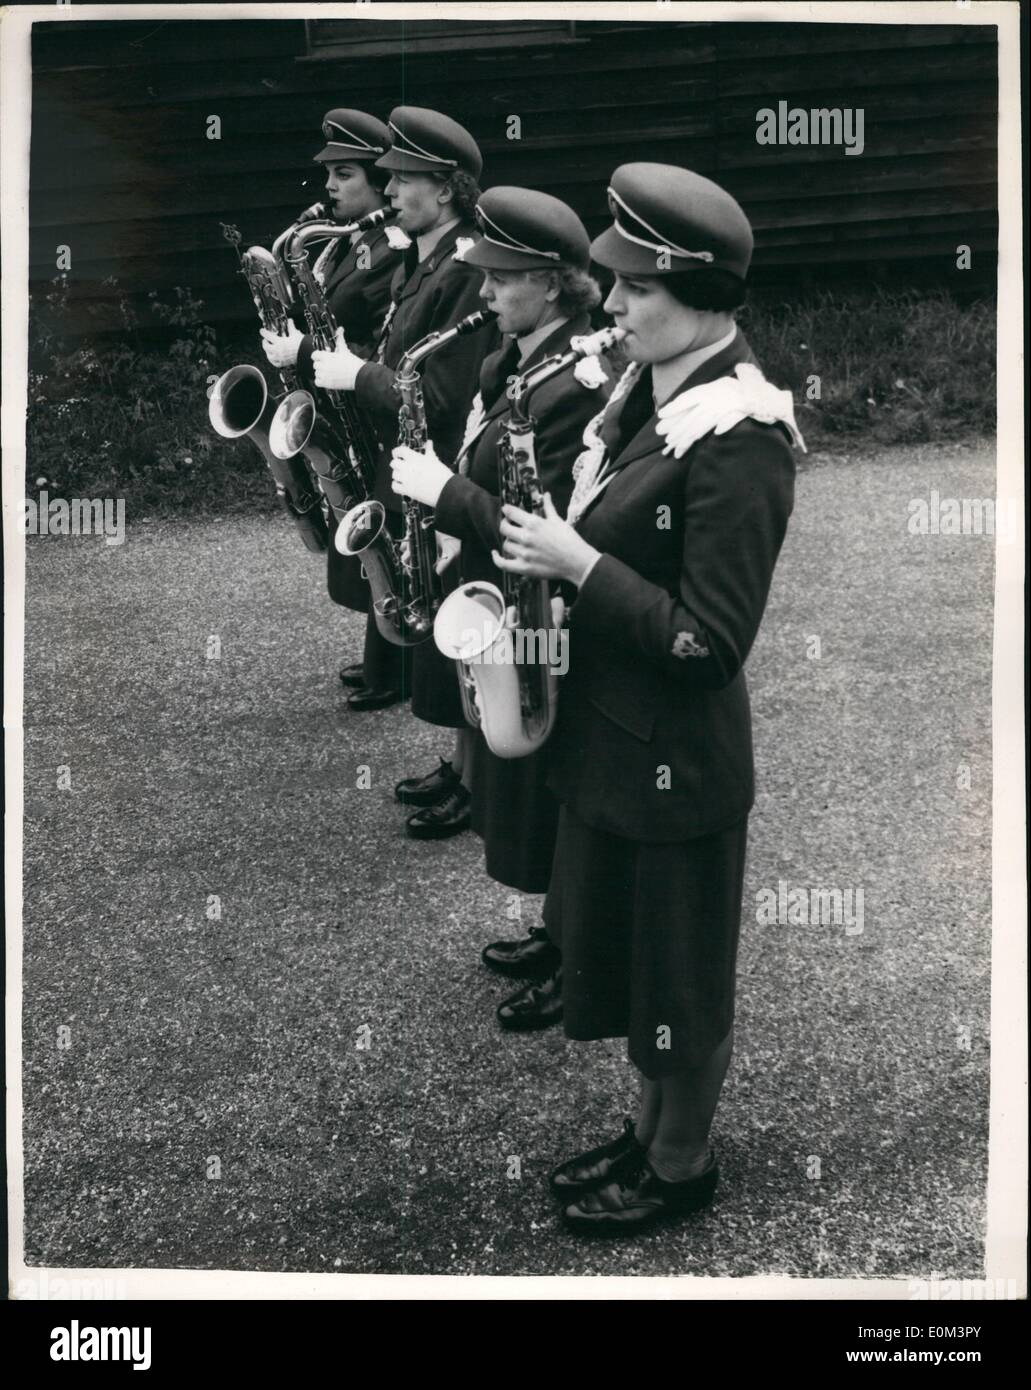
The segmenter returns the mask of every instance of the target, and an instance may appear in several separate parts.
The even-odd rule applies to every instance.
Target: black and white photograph
[[[23,5],[2,14],[8,1283],[10,1300],[473,1298],[895,1300],[912,1309],[956,1299],[938,1341],[862,1327],[849,1359],[977,1360],[977,1309],[1026,1297],[1026,890],[1024,836],[1024,496],[1020,5],[986,3]],[[53,1361],[118,1358],[80,1309],[48,1353]],[[127,1337],[121,1354],[143,1370],[151,1352]]]

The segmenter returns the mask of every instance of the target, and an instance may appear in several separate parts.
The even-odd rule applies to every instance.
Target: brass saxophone
[[[502,589],[489,582],[473,581],[460,586],[445,599],[436,616],[433,635],[442,654],[457,661],[463,709],[469,725],[480,728],[491,751],[500,758],[517,758],[536,752],[551,734],[557,710],[559,676],[553,661],[554,643],[562,640],[562,600],[552,597],[550,581],[503,571]],[[567,352],[551,356],[516,379],[509,389],[510,413],[498,447],[499,501],[539,515],[544,512],[535,452],[535,422],[529,410],[532,393],[579,359],[611,350],[624,337],[624,330],[610,327],[586,336],[573,338]]]
[[[215,431],[225,438],[248,437],[261,452],[271,472],[280,503],[293,518],[306,548],[315,553],[328,549],[328,529],[319,498],[302,458],[279,459],[271,447],[270,432],[278,403],[270,397],[264,373],[250,364],[240,364],[220,376],[209,394],[209,419]],[[283,334],[289,325],[290,287],[275,256],[257,245],[241,254],[239,230],[223,223],[223,235],[234,246],[263,327]],[[324,208],[319,203],[306,210],[287,232],[321,214]],[[289,392],[298,385],[292,368],[279,370],[283,388]]]
[[[400,549],[387,528],[385,507],[371,497],[376,472],[377,444],[372,425],[351,392],[307,390],[293,390],[279,405],[270,430],[272,451],[278,458],[289,458],[303,451],[313,468],[321,490],[337,522],[333,545],[341,555],[358,556],[370,588],[374,619],[382,636],[395,645],[410,646],[430,635],[411,625],[403,593],[405,583]],[[345,236],[374,227],[395,215],[393,208],[383,208],[351,224],[315,222],[295,229],[287,239],[277,242],[279,258],[291,276],[310,333],[318,350],[333,350],[337,325],[310,263],[307,242]]]
[[[404,535],[402,554],[407,590],[407,609],[412,627],[427,638],[433,633],[434,618],[444,599],[443,581],[436,571],[436,536],[433,511],[408,497],[403,499]],[[399,361],[394,384],[400,398],[397,444],[422,452],[428,444],[428,430],[419,367],[426,358],[458,337],[474,332],[497,318],[493,311],[485,309],[466,316],[448,329],[431,332],[406,352]]]

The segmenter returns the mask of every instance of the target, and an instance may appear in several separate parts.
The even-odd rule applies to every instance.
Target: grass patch
[[[204,322],[204,304],[184,288],[164,299],[151,295],[149,312],[142,321],[115,280],[105,283],[120,312],[124,331],[116,340],[71,338],[67,278],[61,276],[31,297],[26,489],[31,496],[44,486],[53,497],[124,497],[129,515],[223,514],[275,509],[275,497],[265,462],[249,440],[223,440],[212,431],[207,416],[209,381],[240,361],[264,366],[256,329],[225,335]],[[798,423],[810,446],[915,443],[993,434],[995,425],[995,304],[985,299],[961,305],[946,293],[876,290],[861,295],[825,292],[795,304],[758,299],[741,313],[741,322],[770,381],[793,392]],[[155,346],[154,330],[163,331],[164,343]]]
[[[863,296],[827,292],[799,304],[760,302],[745,309],[739,318],[766,376],[776,385],[793,391],[797,420],[810,447],[845,442],[887,444],[917,443],[994,434],[996,414],[995,304],[985,299],[961,305],[945,292],[876,290]]]

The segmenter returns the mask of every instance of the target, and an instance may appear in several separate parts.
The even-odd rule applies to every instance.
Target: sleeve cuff
[[[463,525],[469,500],[477,486],[461,475],[453,475],[445,484],[441,492],[434,510],[438,521],[443,529],[457,536],[462,536],[464,529]]]
[[[578,579],[577,584],[578,590],[582,590],[592,572],[598,563],[602,558],[602,552],[596,550],[592,557]]]

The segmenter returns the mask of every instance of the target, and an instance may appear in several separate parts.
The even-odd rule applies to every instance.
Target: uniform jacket
[[[462,539],[461,568],[463,580],[489,580],[499,584],[501,574],[491,561],[491,549],[501,549],[498,459],[498,447],[509,417],[508,399],[503,388],[484,415],[483,428],[460,461],[464,476],[455,475],[444,487],[435,509],[438,529]],[[529,402],[535,422],[535,452],[542,491],[550,493],[557,511],[564,516],[573,485],[572,464],[583,447],[582,438],[588,421],[603,409],[613,383],[589,390],[575,379],[572,365],[534,391]],[[547,357],[568,351],[571,338],[591,331],[587,313],[557,326],[517,369],[521,374]],[[501,347],[486,358],[481,369],[481,393],[494,381],[506,348]]]
[[[381,343],[382,362],[370,361],[357,373],[356,396],[360,405],[368,410],[379,439],[381,457],[373,495],[392,510],[401,510],[400,499],[392,492],[389,457],[396,440],[400,398],[394,387],[395,370],[403,354],[429,333],[448,328],[467,315],[484,307],[479,294],[483,272],[454,258],[459,237],[475,238],[473,224],[460,222],[448,230],[431,254],[407,274],[403,264],[394,274],[392,294],[397,307],[388,328],[385,343]],[[461,446],[467,414],[476,391],[481,361],[497,342],[496,328],[490,327],[457,339],[424,361],[420,375],[429,433],[440,459],[451,465]]]
[[[389,306],[393,276],[401,263],[401,251],[392,249],[387,240],[385,228],[380,226],[364,232],[352,246],[343,238],[338,240],[334,254],[329,258],[323,291],[337,325],[343,328],[349,347],[360,356],[370,356]],[[309,390],[313,382],[311,356],[314,346],[312,338],[307,334],[300,347],[297,366],[302,381]]]
[[[641,842],[671,842],[714,833],[744,818],[753,803],[754,779],[750,710],[743,668],[757,632],[793,502],[794,460],[784,429],[746,419],[722,435],[708,434],[679,459],[663,454],[654,414],[615,455],[613,480],[578,520],[578,530],[601,554],[576,597],[569,615],[569,671],[562,683],[556,728],[550,741],[552,791],[591,826]],[[673,394],[732,373],[737,362],[754,360],[740,331],[730,345],[698,368]],[[628,395],[612,407],[601,436],[611,447]]]

